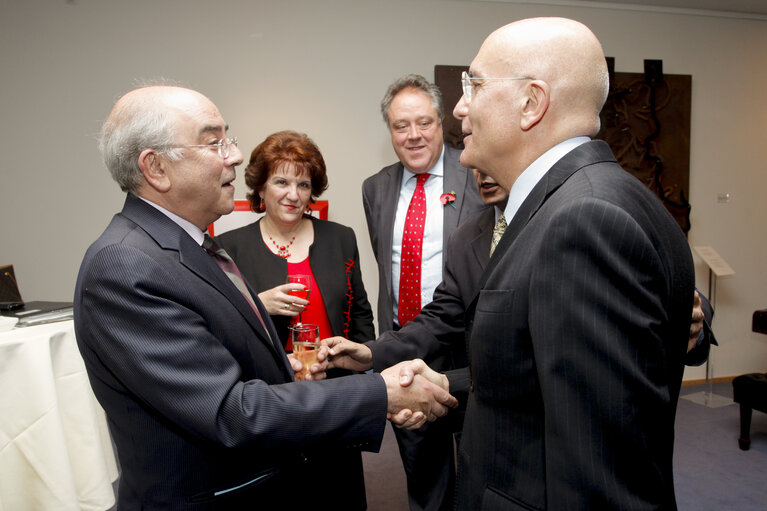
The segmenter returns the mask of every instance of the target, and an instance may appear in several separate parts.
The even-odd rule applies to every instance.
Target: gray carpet
[[[739,406],[735,404],[712,408],[680,398],[676,422],[675,465],[675,485],[679,511],[762,511],[767,509],[767,415],[754,410],[751,429],[751,449],[743,452],[738,448],[739,424]],[[390,426],[387,426],[381,451],[377,453],[363,453],[363,459],[369,511],[407,511],[406,483],[395,439]],[[732,387],[730,382],[713,384],[713,393],[732,399]],[[682,396],[709,390],[703,386],[682,387]]]
[[[680,399],[677,413],[674,469],[677,500],[680,511],[706,511],[713,510],[762,511],[767,509],[767,415],[754,410],[751,427],[751,446],[749,451],[740,451],[737,440],[740,432],[739,405],[735,403],[717,408],[710,408],[685,399]],[[732,398],[732,385],[728,382],[713,384],[713,390],[715,394]],[[704,386],[682,388],[682,395],[705,391]]]
[[[739,406],[735,404],[712,408],[684,399],[680,399],[677,412],[674,468],[678,511],[764,511],[767,507],[767,415],[754,410],[751,429],[751,449],[743,452],[738,448],[739,424]],[[407,511],[405,479],[392,429],[388,427],[380,454],[363,453],[369,511]],[[732,385],[728,382],[713,384],[713,393],[732,399]],[[707,386],[682,387],[681,395],[685,395],[707,391]]]

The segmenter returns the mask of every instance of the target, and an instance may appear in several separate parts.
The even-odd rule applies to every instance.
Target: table
[[[101,511],[113,507],[115,500],[112,484],[117,478],[118,472],[104,413],[93,395],[75,339],[73,321],[60,322],[16,329],[0,333],[0,511],[72,510]]]

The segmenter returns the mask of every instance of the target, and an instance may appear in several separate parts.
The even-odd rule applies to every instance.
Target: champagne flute
[[[317,357],[320,347],[319,326],[312,324],[299,324],[289,326],[290,336],[293,349],[293,356],[302,363],[303,368],[300,372],[295,374],[296,381],[303,381],[310,374],[310,368],[313,364],[318,362]]]
[[[303,285],[304,289],[291,290],[287,293],[291,296],[294,296],[308,301],[311,288],[311,279],[309,275],[295,274],[287,276],[286,283],[294,283]],[[302,325],[302,318],[301,320],[302,313],[299,312],[297,323]]]

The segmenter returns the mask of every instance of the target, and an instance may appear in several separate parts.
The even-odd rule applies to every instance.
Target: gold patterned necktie
[[[492,236],[490,251],[490,255],[491,257],[496,247],[503,235],[507,226],[506,221],[504,214],[501,214],[494,226]]]

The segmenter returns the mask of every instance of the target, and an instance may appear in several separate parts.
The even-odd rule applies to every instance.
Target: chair
[[[767,374],[757,373],[752,373],[739,376],[732,380],[734,397],[734,401],[740,404],[740,431],[739,446],[741,450],[748,450],[750,446],[750,428],[752,413],[752,408],[767,414]]]
[[[752,413],[752,408],[767,414],[767,373],[751,373],[735,377],[732,382],[733,387],[734,401],[740,404],[740,437],[738,441],[741,450],[748,450],[750,446],[750,428]],[[752,331],[767,334],[767,309],[754,311],[752,322]]]

